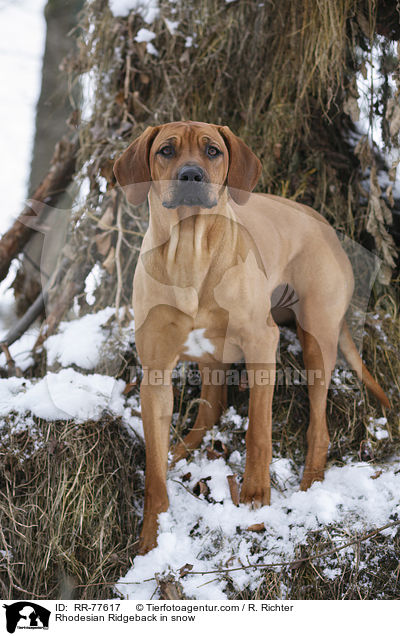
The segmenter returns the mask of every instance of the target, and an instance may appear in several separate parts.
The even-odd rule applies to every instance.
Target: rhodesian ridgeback
[[[240,499],[241,503],[256,506],[268,505],[270,501],[269,465],[272,457],[271,427],[276,355],[279,336],[273,298],[285,286],[291,290],[291,309],[295,318],[306,372],[313,372],[313,380],[308,382],[310,420],[307,435],[307,456],[300,489],[307,490],[314,481],[323,479],[329,442],[326,415],[327,393],[339,346],[350,365],[385,406],[390,405],[386,395],[364,366],[345,322],[345,314],[352,296],[354,283],[351,265],[333,229],[322,216],[309,207],[272,195],[251,194],[261,174],[261,163],[249,148],[225,126],[187,121],[150,127],[132,143],[115,163],[114,172],[130,203],[137,205],[149,199],[150,215],[134,278],[133,304],[136,327],[136,343],[143,369],[141,399],[146,448],[146,467],[144,517],[139,550],[142,555],[157,545],[158,514],[167,510],[169,505],[166,485],[170,425],[173,408],[172,371],[179,360],[192,360],[198,363],[203,380],[198,416],[192,430],[174,449],[173,462],[178,461],[199,445],[204,435],[218,420],[225,405],[225,390],[221,382],[204,382],[205,370],[226,373],[232,363],[244,359],[250,377],[249,424],[246,436],[246,462]]]

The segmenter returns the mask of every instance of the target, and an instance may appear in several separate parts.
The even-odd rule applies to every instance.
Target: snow
[[[160,524],[158,546],[147,555],[134,557],[133,566],[119,581],[116,588],[125,597],[131,599],[156,598],[158,593],[155,575],[169,573],[176,575],[186,563],[193,565],[193,571],[180,579],[184,594],[192,598],[222,600],[232,595],[231,589],[255,591],[262,581],[263,569],[246,569],[229,573],[229,580],[225,575],[196,573],[251,564],[278,563],[296,558],[300,546],[309,541],[310,533],[318,532],[323,538],[336,540],[338,547],[352,535],[383,525],[400,513],[398,495],[400,484],[400,459],[396,458],[381,466],[358,462],[328,468],[324,482],[314,484],[308,492],[299,491],[301,467],[287,457],[275,456],[271,465],[272,487],[271,506],[255,509],[233,505],[227,477],[233,474],[243,475],[245,464],[245,434],[249,422],[231,407],[222,415],[221,422],[206,434],[201,448],[188,460],[182,460],[168,472],[167,486],[170,500],[170,509],[159,517]],[[61,324],[57,333],[49,338],[45,348],[50,362],[58,362],[63,368],[57,373],[50,371],[43,378],[31,380],[14,377],[0,380],[0,417],[6,419],[0,425],[5,436],[10,425],[16,430],[29,430],[34,450],[36,441],[36,418],[47,420],[72,420],[79,424],[91,419],[100,419],[105,412],[119,418],[133,436],[143,439],[143,429],[138,396],[127,398],[124,394],[125,383],[110,376],[92,372],[114,329],[118,329],[113,308],[107,309]],[[240,439],[239,445],[228,453],[228,458],[208,459],[205,448],[219,439],[229,448],[233,438]],[[379,439],[385,439],[387,420],[381,417],[370,419],[369,432]],[[334,558],[320,566],[321,575],[330,581],[337,575]],[[133,341],[133,321],[122,330],[122,339],[125,346]],[[205,480],[209,489],[206,495],[194,496],[193,488],[201,480]],[[254,524],[264,524],[265,531],[257,533],[247,529]],[[350,547],[345,549],[350,558],[353,554]],[[344,390],[339,382],[334,390]],[[70,365],[84,369],[86,373],[77,370]]]
[[[395,148],[388,152],[384,149],[381,128],[381,118],[375,115],[371,122],[370,115],[373,101],[382,89],[384,83],[387,79],[389,86],[392,91],[393,95],[397,95],[394,74],[389,73],[386,79],[379,73],[380,63],[378,46],[373,46],[371,53],[371,60],[365,64],[365,78],[360,71],[357,77],[358,104],[360,116],[356,126],[360,134],[369,136],[371,142],[376,144],[382,155],[384,157],[389,168],[398,160],[398,149]],[[386,172],[379,172],[378,177],[379,184],[383,191],[385,190],[390,183]],[[393,195],[400,198],[400,174],[396,174],[396,178],[393,184]],[[395,43],[388,44],[395,58],[396,56]]]
[[[157,56],[159,56],[159,52],[158,51],[151,42],[149,42],[146,47],[147,51],[151,54]]]
[[[389,433],[386,428],[387,422],[387,418],[383,417],[374,419],[375,418],[370,417],[369,420],[368,430],[375,439],[379,441],[389,438]]]
[[[331,526],[346,525],[346,532],[362,532],[387,523],[390,516],[400,512],[397,494],[400,486],[400,460],[389,469],[382,466],[382,474],[376,478],[377,468],[364,463],[355,463],[342,467],[330,467],[323,483],[315,483],[308,492],[299,492],[299,479],[296,468],[289,459],[281,458],[273,460],[272,469],[274,481],[283,486],[282,492],[272,488],[272,504],[257,510],[251,510],[244,505],[234,506],[230,497],[227,478],[233,471],[223,459],[208,460],[198,451],[192,461],[181,460],[174,469],[169,471],[168,486],[170,509],[159,516],[160,524],[158,546],[147,555],[135,557],[133,566],[119,582],[117,588],[124,598],[133,599],[155,598],[157,587],[154,574],[177,573],[182,566],[189,563],[195,572],[238,567],[252,563],[276,563],[293,559],[297,547],[306,541],[309,533],[314,531],[329,532]],[[185,596],[201,600],[220,600],[226,598],[226,577],[216,574],[189,574],[180,579]],[[262,581],[263,569],[249,569],[228,573],[237,591],[247,587],[255,591]],[[188,492],[198,480],[209,476],[207,483],[210,489],[209,501],[196,499]],[[264,522],[267,531],[261,533],[247,531],[248,526]],[[329,580],[335,577],[335,570],[328,566],[323,573]],[[184,489],[180,483],[182,476],[190,472],[192,476]],[[337,545],[342,545],[343,535]]]
[[[57,334],[49,337],[45,343],[48,363],[51,367],[55,362],[59,362],[64,368],[74,364],[83,369],[90,370],[99,364],[101,357],[101,351],[110,333],[106,330],[102,328],[105,324],[115,313],[115,309],[108,306],[107,308],[94,314],[89,314],[81,318],[61,323]]]
[[[119,16],[124,17],[128,15],[130,11],[136,11],[143,19],[149,25],[153,23],[159,16],[160,12],[158,0],[109,0],[109,6],[114,16]],[[155,36],[154,32],[146,28],[140,28],[135,38],[136,42],[145,42],[147,52],[155,56],[159,56],[159,52],[151,41]],[[172,21],[164,18],[167,28],[172,35],[175,34],[179,25],[179,21]],[[188,37],[186,41],[186,47],[191,46],[192,40]]]
[[[274,456],[271,468],[273,481],[271,505],[254,511],[242,505],[236,508],[231,499],[227,477],[233,473],[243,474],[245,459],[244,437],[248,422],[229,407],[220,422],[236,435],[243,435],[241,448],[230,453],[228,459],[209,460],[202,449],[195,452],[190,460],[181,460],[168,474],[169,510],[161,515],[158,546],[147,555],[134,557],[132,568],[119,581],[117,589],[125,598],[144,599],[158,596],[155,573],[176,572],[187,563],[192,564],[194,572],[246,565],[250,563],[275,563],[293,559],[299,546],[307,541],[310,532],[318,532],[327,537],[334,526],[338,548],[346,536],[382,525],[399,515],[400,461],[397,457],[382,466],[350,461],[346,466],[330,466],[323,482],[314,484],[308,492],[299,492],[299,467],[289,458]],[[35,440],[35,417],[47,420],[75,420],[76,424],[101,417],[105,411],[121,418],[127,429],[143,439],[143,429],[138,398],[123,396],[125,383],[110,376],[92,372],[98,364],[112,328],[105,325],[115,314],[115,309],[107,309],[60,325],[58,332],[49,338],[45,346],[49,365],[58,364],[62,367],[57,373],[50,371],[42,378],[31,380],[14,377],[0,380],[0,417],[7,418],[14,412],[13,431],[28,430]],[[22,0],[0,6],[0,69],[2,80],[0,87],[0,131],[4,150],[0,184],[2,188],[2,211],[0,217],[0,232],[7,230],[11,219],[18,215],[25,197],[34,129],[35,106],[39,95],[41,63],[45,32],[43,13],[46,0]],[[222,600],[227,598],[227,579],[219,574],[189,574],[180,579],[185,595],[198,599]],[[110,7],[115,16],[126,16],[130,10],[138,11],[148,26],[159,16],[158,0],[109,0]],[[33,362],[30,352],[39,330],[34,327],[9,349],[19,368],[26,370]],[[245,587],[255,591],[263,578],[263,570],[248,569],[230,573],[233,586],[239,591]],[[15,321],[12,292],[2,292],[0,308],[0,340]],[[386,418],[369,418],[368,433],[379,441],[389,439]],[[211,344],[204,336],[204,330],[196,330],[186,342],[191,354],[196,349],[210,351]],[[216,427],[205,436],[202,448],[218,439],[229,445],[229,433]],[[94,270],[88,278],[85,291],[89,302],[95,302],[94,292],[99,283],[99,270]],[[137,41],[145,42],[150,53],[159,54],[152,43],[154,32],[144,28],[137,33]],[[333,378],[334,391],[346,391],[347,371],[336,371]],[[293,332],[284,329],[283,336],[289,343],[287,350],[297,356],[301,350]],[[197,498],[190,493],[199,479],[206,479],[210,492]],[[320,575],[331,580],[340,574],[340,569],[326,565]],[[266,531],[261,534],[246,529],[257,523],[264,523]],[[167,21],[167,27],[173,33],[179,27],[178,22]],[[366,108],[361,105],[361,130],[366,121]],[[124,332],[125,343],[132,334],[133,322]],[[374,141],[381,142],[378,130],[373,128]],[[188,36],[184,46],[193,46],[193,36]],[[189,473],[191,478],[182,485],[182,477]],[[0,367],[5,365],[4,353],[0,355]],[[88,104],[85,118],[91,113]]]
[[[104,270],[96,263],[86,279],[85,284],[85,290],[86,300],[89,305],[93,305],[95,302],[95,293],[96,289],[100,286],[102,278],[104,274]]]
[[[27,184],[29,176],[31,152],[33,143],[36,104],[39,96],[41,81],[41,61],[44,48],[45,30],[45,22],[43,12],[46,0],[22,0],[18,2],[9,2],[0,6],[0,74],[1,78],[0,89],[0,137],[2,141],[2,149],[0,177],[0,187],[2,202],[0,217],[0,233],[7,230],[11,222],[20,212],[27,193]]]
[[[213,353],[214,351],[214,345],[204,336],[205,328],[198,328],[200,329],[195,329],[190,332],[186,341],[184,344],[185,348],[186,346],[185,353],[191,355],[195,357],[200,357],[204,352]]]
[[[156,34],[152,31],[146,28],[141,28],[135,37],[135,41],[140,42],[146,43],[146,50],[151,54],[158,56],[159,54],[158,50],[154,46],[151,41],[156,37]]]
[[[30,380],[14,377],[0,380],[0,417],[12,412],[22,415],[24,421],[27,413],[46,420],[71,419],[81,422],[91,419],[98,419],[105,410],[122,417],[128,429],[143,438],[143,431],[141,419],[131,414],[131,408],[140,412],[140,406],[133,398],[125,399],[122,395],[126,383],[110,376],[93,373],[86,375],[74,369],[71,365],[90,372],[98,365],[111,337],[113,337],[113,352],[118,346],[127,347],[132,343],[134,332],[134,324],[133,320],[122,328],[119,343],[115,338],[118,326],[115,316],[115,308],[108,307],[98,312],[60,324],[58,332],[48,338],[44,345],[47,355],[47,362],[51,366],[58,362],[63,368],[58,373],[49,372],[41,379]],[[34,328],[9,349],[17,365],[24,369],[23,360],[32,363],[30,353],[38,334],[38,329]],[[3,314],[0,318],[4,328],[13,316],[12,308],[9,315],[3,307]],[[5,358],[0,363],[5,367]],[[7,332],[7,327],[0,334]],[[106,324],[111,320],[111,325]]]
[[[173,35],[176,33],[180,23],[178,22],[180,21],[173,21],[169,20],[166,18],[164,18],[165,22],[170,33]]]
[[[157,50],[154,46],[151,41],[156,37],[156,34],[152,31],[146,28],[141,28],[134,39],[138,42],[142,42],[146,43],[146,50],[150,53],[154,55],[158,56],[159,54]]]
[[[123,17],[128,15],[130,11],[134,10],[138,12],[146,23],[150,24],[159,16],[159,9],[158,0],[109,0],[109,6],[114,16],[119,16]]]
[[[33,325],[26,333],[9,348],[10,353],[15,362],[17,367],[24,371],[32,365],[33,359],[31,354],[32,348],[39,334],[39,328]],[[5,288],[11,283],[12,274],[0,287],[0,295],[1,299],[0,306],[0,341],[4,340],[9,330],[14,325],[17,318],[15,312],[15,301],[13,291]],[[6,368],[6,358],[4,353],[0,353],[0,367]]]
[[[134,39],[138,42],[149,42],[156,37],[155,33],[154,32],[150,30],[145,28],[141,28]]]
[[[10,353],[16,365],[22,372],[26,371],[30,367],[31,367],[34,361],[31,352],[39,334],[39,328],[36,326],[32,326],[23,336],[12,345],[9,348]],[[6,366],[6,362],[5,353],[0,353],[0,367],[5,368]]]
[[[125,386],[125,382],[118,381],[111,377],[98,374],[84,375],[72,369],[64,369],[57,373],[49,373],[42,379],[35,382],[20,378],[13,377],[0,380],[0,415],[6,416],[11,410],[22,415],[28,412],[35,416],[49,421],[59,419],[68,420],[74,418],[78,423],[91,419],[98,419],[104,410],[108,410],[116,415],[122,415],[125,407],[122,392]]]
[[[290,343],[287,347],[287,351],[293,355],[297,355],[302,352],[302,349],[299,341],[294,331],[286,327],[280,329],[281,336]]]

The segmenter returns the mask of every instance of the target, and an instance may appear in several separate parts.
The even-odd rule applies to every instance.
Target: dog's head
[[[152,181],[154,182],[163,206],[167,208],[176,208],[180,206],[197,206],[203,208],[211,208],[217,205],[220,193],[224,185],[228,186],[232,198],[239,204],[244,204],[258,181],[261,171],[261,163],[251,150],[227,127],[204,123],[187,121],[170,123],[154,127],[148,127],[127,149],[115,163],[114,172],[118,183],[124,187],[128,201],[137,206],[146,199]]]

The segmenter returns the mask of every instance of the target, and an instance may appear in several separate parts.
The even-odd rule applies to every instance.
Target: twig
[[[179,480],[172,479],[171,481],[178,484],[183,487],[186,491],[199,501],[204,502],[204,499],[202,499],[193,492]]]
[[[64,258],[59,267],[35,300],[25,313],[20,319],[15,326],[11,328],[3,342],[0,345],[4,344],[8,347],[10,346],[22,336],[36,319],[42,313],[48,298],[49,291],[53,285],[58,283],[69,261],[68,259]]]
[[[342,546],[317,554],[287,562],[248,565],[235,568],[224,569],[205,571],[197,571],[189,570],[184,572],[183,576],[192,575],[222,574],[230,572],[248,569],[262,569],[276,567],[296,566],[301,563],[311,561],[340,551],[350,546],[367,540],[389,528],[400,525],[400,521],[396,521],[387,524],[377,529],[348,542]],[[131,582],[127,581],[119,582],[109,582],[86,584],[87,587],[92,586],[98,586],[105,585],[109,586],[122,585],[138,585],[144,582],[155,581],[155,577],[143,580],[144,581]],[[86,587],[83,584],[75,587]],[[186,487],[180,482],[176,482],[184,487]]]
[[[6,358],[6,362],[8,370],[9,376],[14,375],[17,377],[22,377],[22,374],[21,369],[17,368],[15,362],[10,353],[7,344],[3,342],[4,343],[0,343],[0,346]]]
[[[12,329],[10,330],[1,346],[5,345],[9,347],[22,336],[43,311],[47,298],[47,291],[42,290],[42,291],[27,311]]]
[[[60,194],[64,192],[72,180],[79,146],[77,138],[70,140],[65,136],[56,146],[49,171],[42,182],[32,195],[31,199],[39,203],[33,210],[28,203],[12,226],[0,239],[0,280],[4,279],[8,272],[11,261],[20,253],[30,238],[37,229],[39,216],[44,206],[54,205]]]
[[[117,319],[120,333],[121,331],[120,312],[119,312],[121,300],[123,282],[121,262],[121,251],[122,239],[123,235],[122,224],[122,207],[119,203],[119,196],[117,191],[112,192],[115,200],[114,205],[117,209],[117,222],[118,234],[116,246],[115,258],[117,274],[117,284],[116,299],[115,303],[116,309],[115,311]]]
[[[234,568],[206,571],[191,571],[186,574],[194,574],[198,575],[220,573],[220,574],[254,568],[255,569],[261,569],[275,567],[279,567],[294,566],[304,562],[309,562],[318,558],[321,558],[340,551],[348,547],[357,543],[360,543],[380,533],[389,528],[400,525],[400,521],[396,521],[385,525],[375,530],[361,536],[340,546],[321,553],[317,553],[308,557],[306,557],[288,562],[283,562],[264,564],[258,564],[250,565]]]
[[[55,305],[53,309],[42,326],[38,337],[33,347],[33,351],[37,351],[48,337],[54,332],[66,311],[70,308],[71,303],[73,299],[84,287],[85,281],[87,276],[90,271],[91,267],[80,263],[75,263],[69,273],[69,280],[64,283]]]
[[[102,230],[115,231],[119,231],[118,225],[109,225],[102,221],[97,216],[90,212],[90,210],[86,209],[84,214],[96,222],[100,226]],[[124,234],[128,234],[141,237],[142,238],[144,237],[144,233],[126,229],[125,227],[121,230]]]

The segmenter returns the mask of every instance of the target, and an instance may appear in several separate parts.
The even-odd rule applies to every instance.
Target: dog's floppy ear
[[[230,195],[236,203],[243,205],[247,201],[259,178],[262,170],[262,166],[260,161],[250,149],[240,138],[233,134],[228,126],[219,126],[218,130],[223,138],[228,149],[229,153],[229,165],[227,179],[227,183]]]
[[[128,201],[134,205],[138,205],[144,202],[149,191],[151,178],[149,162],[149,154],[152,143],[159,130],[159,126],[155,127],[149,126],[138,138],[134,140],[120,157],[116,161],[113,168],[115,176],[119,185],[123,187]]]

